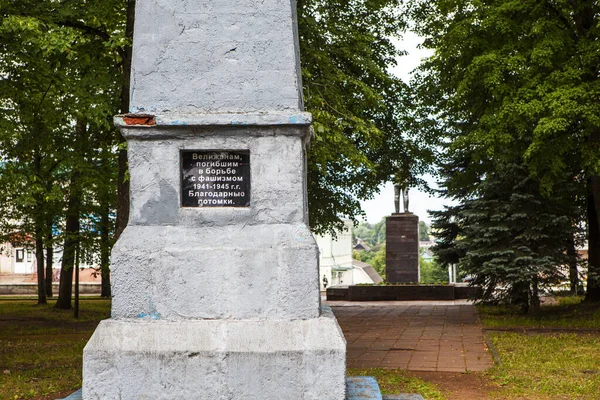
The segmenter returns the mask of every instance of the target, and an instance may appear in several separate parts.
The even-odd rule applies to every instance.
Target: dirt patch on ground
[[[72,391],[68,391],[58,392],[51,395],[39,397],[37,397],[33,400],[50,400],[63,399],[69,396],[74,393],[74,390],[70,390]]]
[[[419,372],[411,371],[407,374],[437,385],[440,391],[445,395],[448,400],[482,400],[491,399],[490,394],[495,388],[489,381],[487,376],[483,373],[462,373],[440,372]]]

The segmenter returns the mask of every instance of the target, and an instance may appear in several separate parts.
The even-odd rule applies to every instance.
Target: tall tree
[[[64,104],[65,76],[60,70],[60,65],[68,58],[64,51],[66,42],[71,39],[67,36],[60,40],[55,36],[48,34],[41,22],[33,18],[11,14],[6,5],[2,3],[0,25],[0,108],[0,139],[4,163],[0,179],[4,188],[1,201],[9,204],[10,213],[4,215],[2,232],[16,231],[33,237],[36,249],[39,303],[46,303],[45,268],[43,250],[48,228],[47,220],[58,211],[56,204],[60,199],[60,191],[56,186],[56,174],[61,158],[56,141],[69,121],[61,108]]]
[[[496,166],[513,162],[515,156],[521,157],[530,173],[540,185],[541,192],[550,198],[565,182],[565,176],[575,177],[587,197],[587,222],[589,252],[587,301],[600,301],[600,183],[598,177],[600,173],[600,104],[597,99],[600,86],[597,72],[600,64],[599,5],[596,1],[542,0],[442,0],[428,1],[414,0],[411,5],[418,32],[426,38],[425,46],[435,50],[434,55],[425,63],[417,80],[422,107],[436,119],[440,134],[448,144],[448,150],[459,158],[469,158],[470,164],[461,166],[460,173],[464,182],[474,177],[485,178],[491,158]]]
[[[113,170],[84,174],[85,170],[98,171],[99,159],[93,155],[90,146],[103,146],[104,153],[115,153],[117,136],[111,122],[112,116],[118,112],[120,83],[122,75],[119,71],[123,58],[123,48],[127,42],[123,35],[125,26],[124,18],[125,2],[119,0],[98,2],[84,1],[77,2],[29,1],[15,2],[0,0],[0,45],[3,51],[0,57],[0,84],[3,88],[0,103],[5,110],[0,125],[6,166],[14,171],[21,171],[21,179],[15,182],[30,182],[24,190],[19,191],[21,200],[7,199],[20,214],[13,214],[13,220],[22,221],[20,229],[26,229],[26,221],[33,221],[30,230],[35,236],[41,289],[43,275],[43,241],[51,237],[56,215],[64,216],[68,210],[69,220],[63,227],[63,233],[76,223],[72,210],[88,214],[92,204],[74,206],[72,198],[66,199],[65,193],[77,193],[84,187],[93,192],[108,191],[105,187],[114,185]],[[58,303],[63,304],[64,293],[71,290],[70,285],[63,285]],[[62,239],[70,246],[72,235],[63,234]],[[1,179],[8,179],[16,175],[2,174]],[[48,207],[52,201],[58,203],[59,207]],[[100,141],[94,137],[114,138]],[[80,147],[83,139],[87,145]],[[60,189],[70,186],[66,192]]]
[[[401,107],[406,89],[404,84],[388,71],[400,54],[392,42],[392,37],[399,35],[405,24],[400,14],[400,0],[350,0],[297,0],[303,82],[306,110],[313,114],[315,135],[308,157],[308,186],[311,227],[319,231],[335,226],[340,228],[344,225],[340,217],[354,217],[361,214],[359,200],[369,198],[379,185],[395,173],[396,159],[405,149],[406,143],[401,138]]]

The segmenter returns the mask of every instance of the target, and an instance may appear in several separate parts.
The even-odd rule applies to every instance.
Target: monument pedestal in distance
[[[318,248],[307,226],[305,150],[310,136],[311,115],[303,112],[294,0],[157,0],[137,2],[135,26],[130,114],[115,119],[127,139],[131,189],[130,222],[112,251],[112,318],[101,322],[84,350],[83,393],[84,400],[137,399],[279,399],[341,400],[345,398],[345,341],[333,313],[320,305],[318,274]]]
[[[409,212],[395,213],[386,218],[386,281],[392,283],[419,283],[419,219],[417,215]]]

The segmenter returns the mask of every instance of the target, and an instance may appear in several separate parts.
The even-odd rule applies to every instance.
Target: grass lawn
[[[429,400],[476,399],[579,399],[583,400],[600,399],[600,305],[585,305],[572,298],[562,298],[557,305],[544,306],[538,315],[524,316],[509,308],[493,307],[478,307],[483,324],[489,329],[487,333],[502,362],[485,373],[456,374],[452,375],[417,373],[400,370],[370,369],[348,369],[348,375],[368,375],[376,377],[383,392],[388,394],[405,393],[419,393]],[[52,304],[38,307],[34,299],[0,299],[0,400],[36,399],[55,400],[81,387],[82,350],[100,320],[110,316],[110,301],[86,298],[81,301],[80,320],[74,320],[72,311],[52,310]]]
[[[436,385],[419,378],[413,377],[405,370],[398,369],[394,370],[379,368],[361,369],[349,368],[347,372],[348,376],[372,376],[376,378],[382,394],[418,393],[428,400],[444,400],[446,399]]]
[[[503,307],[478,307],[482,321],[502,363],[497,365],[488,372],[489,377],[499,388],[492,397],[503,399],[600,399],[600,305],[581,304],[581,298],[568,297],[558,298],[557,304],[544,306],[537,315],[521,315],[514,309]]]
[[[600,330],[600,305],[596,304],[584,304],[581,297],[557,297],[557,304],[542,306],[540,312],[534,315],[522,315],[517,308],[493,306],[479,306],[478,310],[484,325],[487,329],[502,328],[532,328],[595,329]]]
[[[493,396],[502,399],[590,399],[600,399],[600,336],[585,334],[532,334],[495,332],[489,334],[502,360],[502,365],[495,367],[488,372],[491,379],[501,387]]]
[[[73,319],[73,310],[56,310],[52,308],[54,301],[50,301],[48,305],[38,306],[35,300],[0,300],[0,400],[33,399],[53,399],[68,394],[81,386],[82,350],[99,321],[110,316],[110,302],[104,299],[81,299],[79,320]]]

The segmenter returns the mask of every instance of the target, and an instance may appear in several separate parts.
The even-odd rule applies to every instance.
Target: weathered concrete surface
[[[295,109],[301,109],[301,78],[298,60],[298,43],[295,16],[295,1],[270,0],[246,0],[242,1],[220,0],[150,0],[137,2],[133,52],[131,103],[130,111],[136,113],[145,112],[155,114],[163,114],[171,112],[185,113],[246,112]]]
[[[337,400],[345,398],[345,361],[346,343],[335,319],[329,309],[325,309],[319,318],[292,321],[278,320],[234,321],[230,320],[144,321],[139,322],[110,320],[102,321],[84,350],[83,398],[87,400],[146,399],[160,400],[173,399],[242,399]]]
[[[346,396],[346,400],[366,400],[371,399],[375,400],[379,399],[386,400],[425,400],[421,395],[415,394],[407,394],[385,395],[381,396],[377,382],[374,377],[347,377],[346,384],[347,391]],[[81,388],[80,390],[62,400],[83,400]]]
[[[309,133],[308,127],[203,127],[176,129],[152,128],[154,135],[150,138],[135,136],[151,130],[146,128],[124,129],[123,133],[128,140],[128,157],[131,180],[130,213],[129,225],[149,225],[220,226],[242,224],[287,224],[307,223],[306,205],[305,139]],[[180,155],[181,150],[200,150],[206,149],[250,150],[251,203],[249,208],[237,208],[229,207],[198,210],[180,207],[181,190]]]
[[[308,229],[302,225],[233,225],[220,227],[128,226],[113,249],[112,265],[113,291],[112,318],[148,318],[172,320],[193,318],[254,319],[260,318],[291,319],[317,318],[319,314],[318,250]]]
[[[309,125],[312,121],[312,114],[296,110],[285,111],[248,113],[223,113],[201,114],[197,113],[189,114],[178,113],[162,114],[149,116],[143,125],[146,128],[154,126],[159,127],[194,126],[196,127],[215,126],[264,126]],[[130,137],[150,137],[160,135],[164,135],[165,131],[157,131],[150,129],[132,131],[128,132]],[[127,128],[137,124],[127,120],[137,115],[118,115],[114,117],[115,126],[122,128]],[[289,135],[289,131],[284,131],[284,134]]]
[[[152,0],[136,2],[131,101],[131,114],[114,119],[128,141],[131,194],[129,223],[112,251],[113,318],[100,324],[84,352],[84,400],[115,399],[274,399],[341,400],[345,398],[345,340],[331,312],[321,315],[318,279],[318,248],[308,228],[306,192],[306,145],[310,135],[311,116],[303,111],[294,0]],[[182,183],[197,166],[182,168],[183,151],[242,152],[250,158],[250,199],[247,207],[246,186],[242,186],[244,202],[241,206],[181,208]],[[208,196],[205,192],[188,191],[187,198]],[[246,169],[242,181],[249,182]]]

